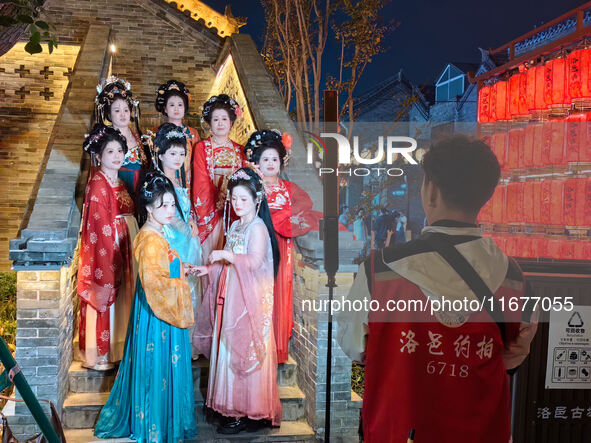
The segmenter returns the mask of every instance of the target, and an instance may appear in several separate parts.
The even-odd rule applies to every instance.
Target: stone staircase
[[[210,363],[203,358],[192,363],[195,394],[195,412],[199,432],[195,441],[211,441],[220,442],[240,440],[261,442],[274,441],[286,441],[309,442],[315,441],[314,432],[305,419],[305,395],[297,385],[297,363],[290,357],[287,363],[279,365],[277,379],[283,411],[282,422],[280,428],[260,430],[254,433],[243,432],[230,436],[217,433],[215,427],[204,420],[203,411]],[[89,370],[82,367],[80,362],[74,360],[68,372],[69,394],[63,405],[62,421],[66,431],[66,438],[69,443],[78,443],[94,441],[119,441],[124,442],[133,441],[128,439],[100,440],[93,436],[92,429],[102,407],[106,402],[115,379],[116,370],[104,372]]]

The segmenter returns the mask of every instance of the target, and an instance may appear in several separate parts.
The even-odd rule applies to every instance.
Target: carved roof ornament
[[[196,21],[202,19],[208,28],[216,28],[217,34],[221,37],[226,37],[239,32],[239,28],[247,24],[246,17],[236,17],[232,14],[230,6],[227,5],[223,15],[210,7],[203,2],[198,0],[178,0],[180,1],[164,0],[168,3],[174,6],[187,15],[190,13],[190,17]]]

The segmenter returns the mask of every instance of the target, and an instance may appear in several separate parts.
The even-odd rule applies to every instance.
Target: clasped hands
[[[222,262],[233,263],[234,258],[234,254],[232,252],[224,250],[215,250],[210,253],[208,261],[209,263]],[[186,263],[184,265],[185,275],[196,275],[199,277],[209,274],[209,267],[204,265],[194,265]]]

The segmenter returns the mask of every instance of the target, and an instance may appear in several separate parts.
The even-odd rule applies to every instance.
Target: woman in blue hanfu
[[[111,394],[101,412],[95,428],[95,435],[101,438],[128,437],[139,442],[179,442],[194,437],[197,431],[194,413],[194,401],[190,346],[188,330],[194,321],[190,290],[185,274],[192,269],[192,265],[182,263],[179,253],[168,242],[162,230],[176,218],[177,199],[173,185],[168,178],[157,172],[151,172],[146,176],[146,180],[138,189],[138,202],[140,222],[145,221],[134,242],[134,254],[139,264],[134,305],[130,319],[123,358]]]
[[[154,140],[154,156],[158,162],[158,167],[174,185],[178,203],[176,220],[163,227],[164,235],[173,249],[177,251],[183,263],[194,265],[200,265],[202,260],[202,252],[197,225],[194,220],[191,210],[190,189],[186,186],[185,179],[186,174],[182,173],[186,163],[187,147],[186,137],[182,128],[172,123],[164,123],[159,129]],[[199,277],[189,274],[188,279],[190,285],[194,314],[196,313],[201,301],[201,286]],[[189,335],[192,340],[193,328],[189,328]],[[198,354],[192,357],[198,358]]]

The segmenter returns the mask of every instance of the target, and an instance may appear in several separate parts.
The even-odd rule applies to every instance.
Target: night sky
[[[433,84],[447,62],[480,62],[478,47],[495,48],[512,40],[540,25],[557,17],[585,3],[579,0],[504,0],[475,2],[467,0],[417,0],[404,2],[393,0],[383,10],[383,19],[400,22],[400,26],[388,36],[386,53],[379,56],[368,66],[356,92],[360,93],[403,69],[404,75],[416,84]],[[241,32],[250,34],[260,48],[262,44],[265,27],[263,8],[258,0],[203,0],[207,4],[222,13],[226,4],[230,4],[234,15],[248,17],[248,24],[241,28]],[[327,69],[337,73],[337,56],[340,52],[335,45],[327,46],[323,59]]]

